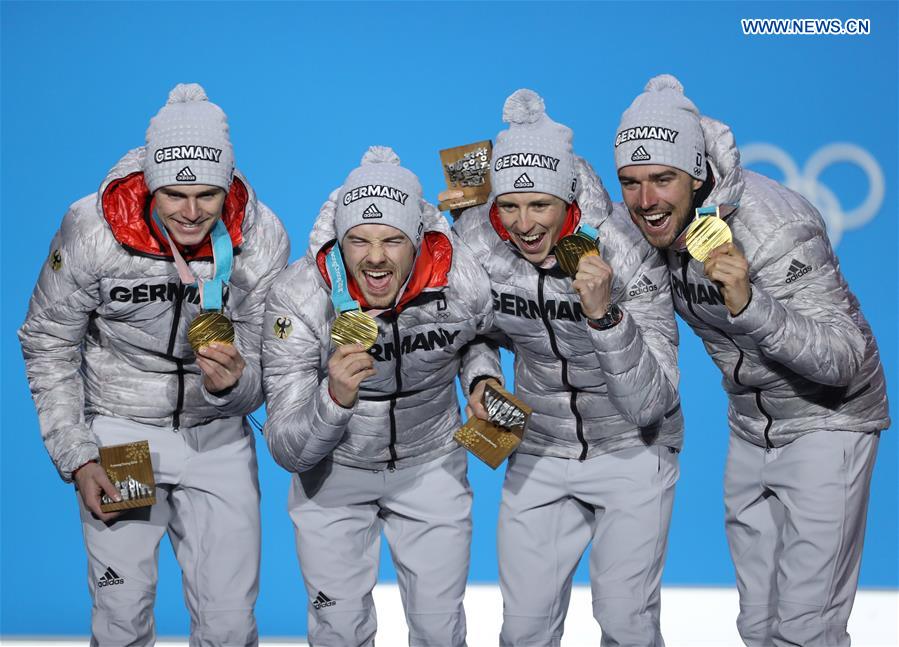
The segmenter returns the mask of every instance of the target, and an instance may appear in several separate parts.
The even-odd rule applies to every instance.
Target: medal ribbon
[[[198,284],[202,310],[207,311],[221,311],[224,285],[229,281],[233,268],[233,248],[231,238],[221,218],[217,220],[210,233],[213,253],[213,278],[206,280],[197,278],[184,259],[158,215],[154,212],[153,216],[158,226],[164,233],[171,249],[173,257],[181,282],[186,285]]]
[[[696,217],[702,216],[713,215],[722,219],[729,217],[738,207],[740,203],[723,203],[719,205],[712,205],[696,208]]]
[[[335,243],[326,256],[326,267],[331,284],[331,300],[337,314],[352,310],[361,310],[360,304],[352,298],[349,292],[344,262],[340,251],[339,244]]]
[[[575,233],[586,237],[590,239],[595,242],[598,237],[598,230],[595,228],[585,223],[581,223]]]

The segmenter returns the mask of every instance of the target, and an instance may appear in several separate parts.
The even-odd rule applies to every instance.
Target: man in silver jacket
[[[257,597],[260,537],[259,499],[254,440],[244,417],[261,404],[261,330],[266,290],[287,261],[290,246],[280,221],[255,195],[244,177],[235,170],[226,117],[197,84],[180,84],[148,126],[146,146],[129,151],[110,172],[98,192],[73,203],[54,238],[19,335],[45,445],[63,480],[76,483],[88,560],[88,582],[93,601],[91,645],[146,645],[155,642],[153,615],[159,542],[168,533],[183,573],[186,603],[191,617],[191,646],[254,645],[258,642],[253,608]],[[98,447],[147,439],[156,485],[156,505],[120,513],[102,513],[99,496],[120,497],[98,461]],[[189,324],[212,299],[214,273],[230,260],[234,266],[219,292],[223,313],[234,322],[235,342],[208,345],[195,353],[186,339]]]
[[[457,373],[468,390],[474,367],[460,368],[464,346],[491,327],[494,315],[486,275],[464,245],[452,244],[448,223],[434,207],[423,200],[420,182],[388,147],[372,147],[340,188],[325,201],[313,230],[307,256],[291,265],[274,284],[268,298],[263,343],[263,365],[268,418],[264,430],[272,455],[281,466],[294,473],[288,507],[295,526],[298,556],[308,595],[308,636],[311,645],[368,646],[374,644],[376,617],[371,593],[377,578],[382,529],[391,550],[404,603],[411,645],[464,646],[466,630],[462,601],[468,572],[472,524],[466,453],[452,437],[461,424],[454,380]],[[368,351],[361,343],[333,347],[330,332],[342,303],[369,313],[375,319],[378,337]]]
[[[726,529],[740,596],[739,631],[745,643],[752,646],[840,647],[850,644],[846,628],[857,584],[870,482],[880,431],[890,425],[882,366],[873,334],[842,274],[818,212],[802,197],[768,178],[741,168],[733,135],[726,125],[701,115],[673,76],[654,77],[623,115],[615,140],[615,159],[625,204],[648,241],[666,254],[676,310],[698,334],[723,375],[723,385],[729,397],[730,442],[725,478]],[[715,248],[703,264],[686,252],[686,232],[700,206],[719,214],[728,223],[734,240]]]
[[[502,116],[511,127],[498,135],[491,162],[493,194],[487,205],[462,212],[453,229],[474,252],[489,274],[498,331],[515,355],[515,395],[534,409],[527,431],[507,467],[498,526],[499,573],[504,605],[501,645],[559,645],[576,565],[591,542],[590,563],[594,616],[602,628],[602,645],[660,646],[660,587],[683,429],[677,389],[677,333],[665,267],[660,256],[642,238],[623,210],[614,211],[607,193],[588,163],[572,153],[572,131],[546,116],[542,99],[531,90],[518,90],[506,102]],[[601,254],[581,258],[574,281],[562,273],[553,257],[557,240],[576,231],[595,239]],[[499,357],[487,341],[471,347],[472,361],[482,376],[500,377]],[[481,402],[486,381],[481,379],[471,391],[470,407],[478,416],[487,417]]]

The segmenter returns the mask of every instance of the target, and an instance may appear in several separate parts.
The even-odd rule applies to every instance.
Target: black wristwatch
[[[605,315],[599,319],[587,318],[587,324],[592,328],[598,330],[607,330],[617,325],[623,319],[623,313],[617,304],[611,304]]]

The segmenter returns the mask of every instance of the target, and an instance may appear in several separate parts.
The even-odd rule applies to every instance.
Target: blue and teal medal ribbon
[[[331,300],[337,315],[331,330],[331,338],[336,346],[360,343],[366,350],[374,344],[378,335],[378,325],[372,317],[362,311],[359,303],[353,299],[349,292],[348,283],[344,262],[340,251],[339,244],[335,243],[326,256],[326,267],[331,283]]]

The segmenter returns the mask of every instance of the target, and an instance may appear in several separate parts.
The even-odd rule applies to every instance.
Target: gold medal
[[[732,235],[729,227],[725,221],[716,216],[700,216],[695,219],[687,229],[686,240],[687,249],[691,256],[698,261],[704,263],[713,249],[732,241]]]
[[[214,311],[205,311],[198,315],[191,323],[188,329],[188,340],[195,353],[204,347],[212,343],[234,344],[235,335],[234,327],[230,319],[221,313]]]
[[[598,256],[599,252],[594,241],[582,235],[576,234],[563,237],[556,243],[554,252],[557,261],[560,267],[565,274],[572,278],[576,275],[580,259],[585,256]]]
[[[376,342],[378,335],[378,326],[375,320],[369,315],[359,310],[349,310],[340,313],[332,325],[331,338],[336,346],[341,346],[358,343],[368,350]]]

